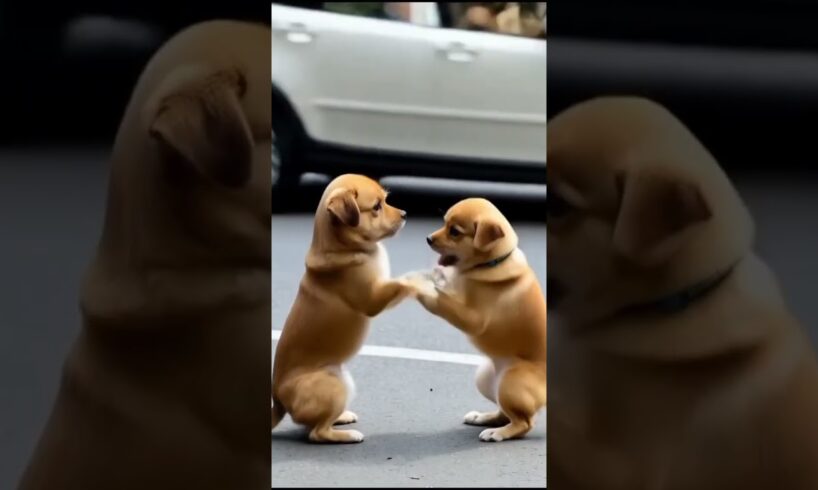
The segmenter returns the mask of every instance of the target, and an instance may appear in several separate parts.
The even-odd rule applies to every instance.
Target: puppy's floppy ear
[[[695,184],[680,181],[673,177],[644,172],[638,172],[628,175],[617,176],[617,185],[620,190],[621,202],[613,236],[614,248],[622,255],[634,262],[646,267],[657,265],[668,259],[679,248],[682,233],[695,224],[708,220],[712,215],[711,209],[703,198],[699,189]]]
[[[166,149],[174,153],[193,166],[203,175],[229,187],[240,187],[250,178],[253,144],[252,132],[240,103],[240,98],[246,89],[246,82],[242,74],[236,69],[226,69],[215,72],[204,67],[187,65],[177,68],[160,85],[149,107],[149,135]]]
[[[476,225],[474,244],[475,248],[482,251],[488,251],[495,242],[506,235],[499,224],[486,220],[481,220]]]
[[[330,213],[342,223],[348,226],[353,227],[358,226],[360,219],[360,211],[356,201],[356,193],[352,189],[340,188],[331,192],[327,200],[327,208]]]

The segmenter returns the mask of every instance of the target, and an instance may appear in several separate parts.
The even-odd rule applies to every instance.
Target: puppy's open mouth
[[[450,255],[442,254],[439,259],[438,264],[445,267],[454,265],[458,262],[459,258],[454,255]]]

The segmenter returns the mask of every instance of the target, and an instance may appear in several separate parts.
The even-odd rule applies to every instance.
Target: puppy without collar
[[[802,490],[818,488],[818,367],[802,328],[788,311],[770,271],[752,252],[753,222],[745,206],[714,158],[678,120],[664,108],[640,98],[607,97],[584,102],[567,110],[549,122],[548,270],[552,327],[548,463],[550,484],[561,489],[602,489],[725,490],[779,488]]]
[[[480,440],[496,442],[525,436],[533,426],[535,414],[546,404],[546,303],[539,284],[522,251],[517,248],[518,239],[512,227],[498,209],[487,200],[474,198],[461,201],[450,208],[445,216],[445,225],[427,238],[428,244],[440,254],[439,265],[443,267],[430,273],[412,273],[402,277],[414,290],[416,298],[430,312],[443,318],[469,336],[472,343],[489,358],[477,372],[477,388],[485,397],[498,405],[499,410],[486,413],[468,412],[463,423],[490,427],[480,434]]]
[[[388,204],[386,191],[376,182],[364,176],[348,174],[337,178],[328,185],[316,210],[313,240],[306,259],[306,271],[300,284],[298,294],[285,324],[275,352],[272,393],[272,427],[276,426],[287,412],[295,422],[309,427],[309,440],[314,442],[351,443],[363,441],[363,434],[354,430],[338,430],[332,426],[357,422],[357,416],[346,409],[354,392],[354,383],[344,365],[360,348],[366,336],[370,318],[393,306],[413,292],[404,283],[390,279],[389,260],[381,240],[393,236],[404,226],[406,213]]]

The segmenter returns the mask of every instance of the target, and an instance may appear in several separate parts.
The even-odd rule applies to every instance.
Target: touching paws
[[[414,271],[403,275],[399,279],[404,285],[410,289],[414,297],[422,296],[436,298],[438,294],[435,283],[433,279],[433,271]]]
[[[437,267],[431,270],[415,271],[407,273],[400,277],[401,282],[411,289],[415,297],[421,297],[427,299],[437,299],[439,292],[446,289],[449,285],[451,281],[451,268]]]
[[[433,281],[438,289],[447,289],[451,283],[453,278],[454,271],[454,267],[435,267],[431,272]]]

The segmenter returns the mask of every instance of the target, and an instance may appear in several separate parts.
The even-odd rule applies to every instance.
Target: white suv
[[[273,97],[274,165],[281,165],[274,174],[278,188],[285,189],[296,184],[302,172],[319,172],[331,175],[353,171],[377,177],[388,175],[405,175],[545,183],[546,148],[546,40],[456,28],[445,25],[447,4],[426,2],[401,3],[412,7],[408,22],[330,11],[348,3],[326,2],[321,9],[271,5],[272,48],[271,68]]]

